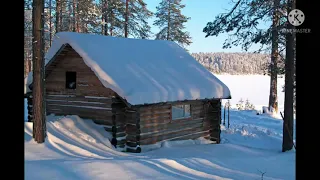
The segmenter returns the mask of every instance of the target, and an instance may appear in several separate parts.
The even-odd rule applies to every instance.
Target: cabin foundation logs
[[[140,125],[140,113],[137,111],[131,109],[127,109],[129,110],[126,110],[126,117],[127,121],[126,128],[126,135],[127,133],[126,140],[126,151],[128,152],[139,153],[141,152],[140,141],[140,132],[141,134]]]
[[[111,144],[116,148],[125,148],[126,139],[125,124],[125,113],[124,115],[125,105],[122,103],[113,103],[111,107],[112,107],[112,128],[111,126],[112,137]]]

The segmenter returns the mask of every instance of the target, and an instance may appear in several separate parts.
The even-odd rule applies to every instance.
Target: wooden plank
[[[85,106],[81,104],[75,103],[77,104],[71,104],[59,102],[58,103],[50,102],[47,101],[46,105],[48,106],[64,108],[74,108],[81,109],[81,111],[105,111],[107,113],[109,111],[111,111],[111,108],[103,107],[96,106],[96,104],[93,104]]]
[[[179,129],[179,127],[186,127],[190,125],[199,124],[199,123],[203,124],[203,118],[198,118],[200,119],[196,119],[187,121],[176,121],[178,122],[172,121],[171,123],[157,124],[156,124],[152,126],[143,126],[145,125],[141,124],[140,132],[143,133],[154,132],[159,131],[163,131],[173,129]]]
[[[127,123],[132,124],[139,124],[140,122],[140,116],[139,112],[135,111],[126,111],[125,114]]]
[[[143,145],[154,144],[160,141],[166,140],[169,139],[186,135],[197,132],[205,131],[209,130],[204,127],[195,127],[197,128],[185,129],[180,131],[176,131],[171,133],[155,136],[150,137],[146,139],[140,140],[140,144]]]
[[[204,109],[203,104],[198,104],[200,105],[192,105],[191,107],[191,111],[194,112],[199,111],[203,111]]]
[[[46,99],[51,100],[71,101],[80,101],[84,102],[101,103],[110,104],[114,102],[118,102],[119,101],[111,97],[93,97],[93,98],[82,96],[74,96],[59,94],[53,95],[55,94],[48,94],[46,97]]]
[[[102,110],[96,109],[92,109],[86,108],[88,109],[76,107],[65,107],[57,105],[50,105],[46,104],[46,107],[47,111],[55,111],[59,110],[59,112],[69,113],[71,115],[82,115],[96,117],[109,117],[106,119],[109,119],[112,115],[111,111]]]
[[[159,120],[164,118],[168,118],[168,120],[171,116],[170,113],[162,113],[164,114],[159,114],[149,115],[141,117],[140,116],[140,120],[141,122],[146,121],[159,119]]]
[[[46,103],[52,105],[57,104],[61,105],[76,106],[85,106],[92,107],[103,108],[107,108],[111,110],[111,103],[106,104],[108,103],[94,102],[77,101],[68,100],[66,101],[60,100],[46,99]]]
[[[158,109],[146,111],[140,112],[141,115],[140,116],[141,118],[145,117],[149,117],[153,115],[158,115],[167,114],[171,113],[171,108],[166,108],[168,109]]]
[[[140,124],[144,126],[152,126],[158,124],[169,123],[171,122],[170,115],[166,115],[166,116],[159,117],[147,119],[142,121],[140,121]]]
[[[174,138],[170,139],[170,141],[185,140],[192,139],[196,139],[201,137],[205,137],[206,138],[210,137],[210,131],[208,130],[206,131],[204,131],[193,133],[179,137]]]
[[[139,112],[142,114],[146,112],[153,111],[157,111],[165,109],[171,109],[171,105],[170,104],[166,104],[166,105],[150,106],[143,106],[139,108]]]
[[[147,132],[148,133],[142,133],[140,134],[141,140],[150,138],[155,136],[159,136],[169,134],[176,133],[182,131],[184,131],[190,129],[202,127],[203,125],[202,123],[198,123],[196,124],[188,124],[184,126],[173,125],[168,127],[167,129],[161,129],[157,131],[156,130]]]

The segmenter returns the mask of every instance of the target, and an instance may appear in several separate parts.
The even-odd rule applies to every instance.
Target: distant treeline
[[[253,53],[192,53],[191,55],[205,67],[212,72],[218,74],[230,74],[234,75],[253,74],[265,74],[267,65],[270,61],[270,55],[265,54]]]

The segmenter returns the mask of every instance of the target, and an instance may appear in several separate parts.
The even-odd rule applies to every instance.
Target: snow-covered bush
[[[238,110],[244,110],[244,104],[243,106],[244,100],[243,102],[242,97],[236,105]]]
[[[252,103],[251,104],[247,98],[245,105],[245,110],[255,110],[255,107]]]

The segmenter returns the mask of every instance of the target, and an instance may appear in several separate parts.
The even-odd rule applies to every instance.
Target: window
[[[76,89],[76,72],[66,72],[66,88],[69,89]]]
[[[179,119],[181,119],[191,117],[190,104],[188,105],[176,105],[172,106],[172,120]]]

